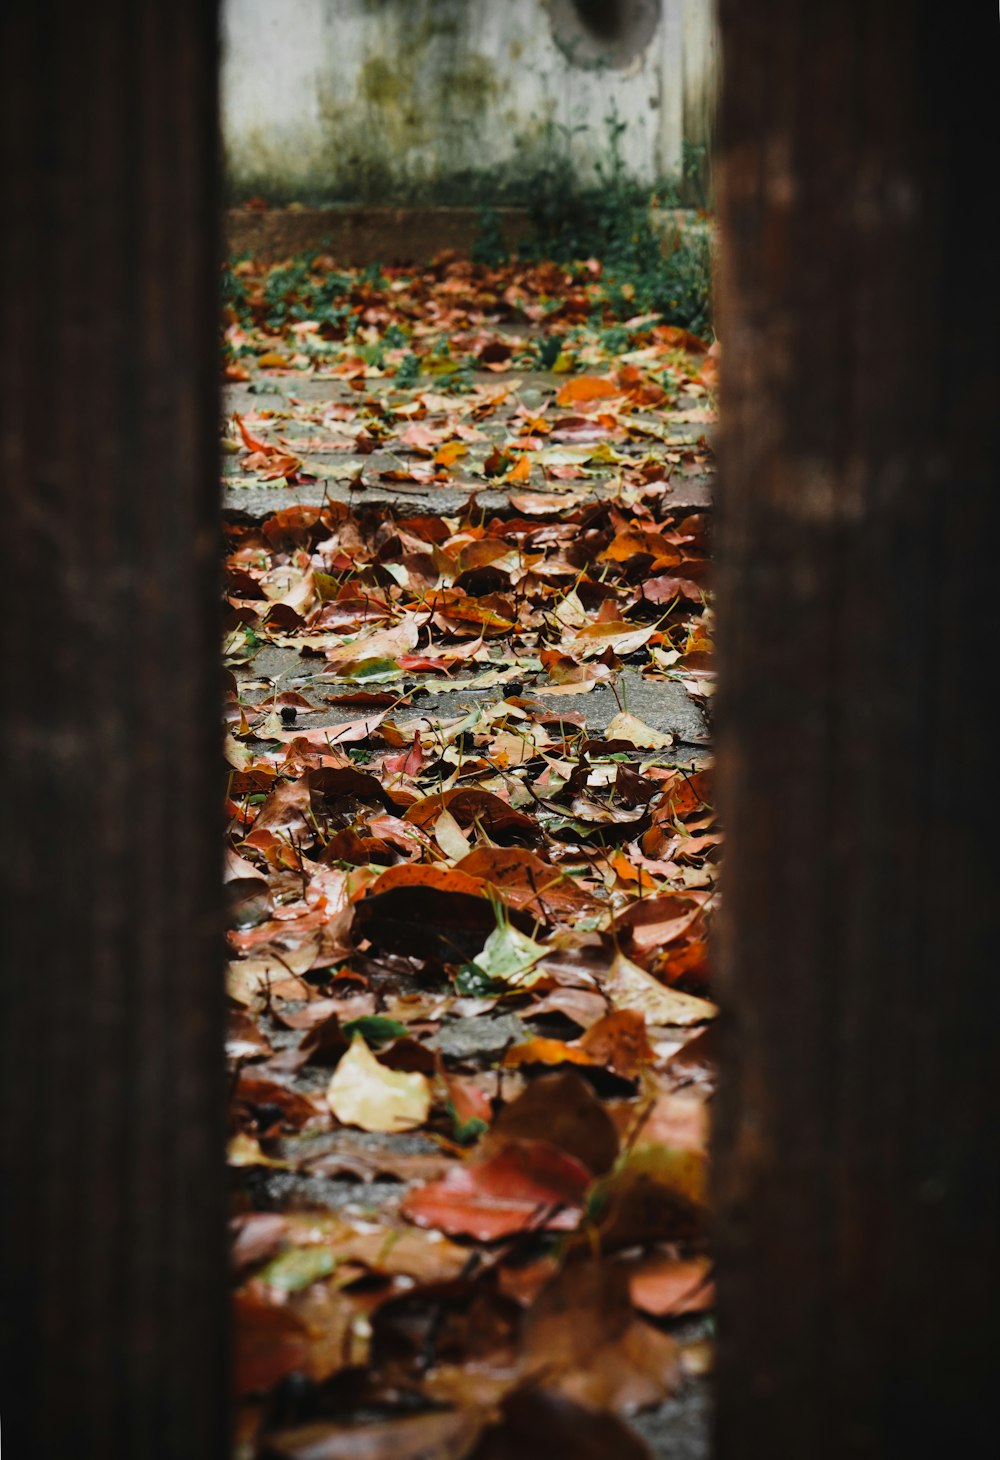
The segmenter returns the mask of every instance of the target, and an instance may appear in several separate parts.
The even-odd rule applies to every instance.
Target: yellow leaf
[[[355,1126],[370,1132],[396,1132],[417,1128],[427,1120],[431,1102],[430,1087],[425,1075],[391,1070],[379,1063],[361,1035],[356,1035],[347,1053],[338,1064],[328,1087],[327,1100],[334,1115],[342,1124]]]
[[[662,984],[620,952],[612,964],[604,990],[617,1008],[630,1009],[643,1013],[651,1025],[683,1026],[701,1023],[714,1018],[718,1011],[714,1003],[684,993]]]
[[[227,1164],[231,1166],[262,1166],[285,1170],[290,1169],[288,1162],[266,1156],[262,1151],[256,1138],[244,1132],[239,1132],[232,1137],[227,1148]]]
[[[434,830],[435,840],[445,855],[454,861],[460,860],[469,853],[469,842],[456,820],[445,807],[438,818]]]
[[[607,726],[604,738],[609,741],[623,740],[639,748],[658,749],[672,745],[675,738],[672,733],[658,731],[625,711],[614,716]]]

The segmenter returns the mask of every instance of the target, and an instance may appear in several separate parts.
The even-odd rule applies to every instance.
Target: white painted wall
[[[681,172],[683,142],[704,143],[715,87],[714,0],[618,0],[651,11],[649,44],[624,65],[582,65],[557,44],[552,27],[577,24],[572,0],[223,0],[223,135],[230,189],[237,198],[260,192],[272,200],[395,202],[525,201],[540,172],[564,157],[579,181],[593,179],[595,161],[608,153],[606,118],[615,113],[626,126],[620,142],[626,166],[636,178],[651,184]]]

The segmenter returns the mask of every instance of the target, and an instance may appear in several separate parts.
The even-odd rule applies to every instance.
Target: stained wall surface
[[[651,185],[697,170],[710,131],[716,60],[713,0],[223,0],[223,131],[229,190],[234,200],[260,194],[275,202],[442,203],[529,202],[535,188],[554,175],[582,183],[594,181],[597,165],[609,163],[611,126],[619,124],[620,159],[631,176]]]

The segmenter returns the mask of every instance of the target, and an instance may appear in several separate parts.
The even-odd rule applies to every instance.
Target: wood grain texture
[[[215,7],[201,0],[11,2],[0,19],[4,221],[0,233],[0,433],[5,569],[3,664],[6,682],[2,1126],[6,1187],[0,1212],[3,1283],[0,1413],[11,1455],[112,1460],[217,1460],[226,1453],[225,1282],[219,819],[217,540],[217,208]]]
[[[724,76],[717,173],[722,231],[719,330],[724,346],[720,475],[720,802],[728,834],[718,964],[728,1032],[715,1142],[719,1259],[718,1460],[973,1454],[992,1417],[1000,1219],[995,753],[991,719],[998,442],[997,274],[993,166],[981,167],[980,148],[993,135],[999,28],[990,6],[976,16],[913,0],[721,0]]]

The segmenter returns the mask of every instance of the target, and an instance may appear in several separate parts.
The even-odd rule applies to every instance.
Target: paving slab
[[[682,683],[671,679],[648,680],[634,670],[625,667],[607,684],[597,685],[587,693],[532,697],[533,685],[549,683],[546,676],[525,673],[518,686],[516,695],[553,716],[581,719],[590,733],[603,734],[614,717],[624,710],[658,732],[675,736],[675,744],[708,755],[712,737],[702,709],[693,701]],[[303,731],[341,724],[375,711],[357,700],[355,687],[324,681],[324,660],[300,656],[295,650],[266,645],[236,675],[244,698],[261,704],[272,689],[295,689],[317,706],[315,712],[299,712]],[[458,717],[479,705],[496,703],[514,694],[509,684],[463,689],[461,678],[457,676],[450,691],[435,692],[433,688],[405,696],[400,685],[400,700],[391,717],[401,727],[424,721],[434,722]],[[393,693],[394,685],[379,685]]]
[[[291,413],[291,407],[312,406],[317,410],[340,403],[411,401],[416,396],[448,388],[446,383],[429,378],[413,389],[401,390],[390,376],[363,381],[363,391],[354,390],[344,377],[291,371],[258,375],[252,383],[227,386],[225,393],[225,419],[267,411],[268,426],[277,425],[276,440],[303,451],[305,482],[269,484],[241,474],[238,451],[223,457],[223,509],[228,520],[253,522],[293,505],[317,506],[329,501],[345,503],[361,514],[394,511],[458,515],[474,500],[477,508],[490,512],[516,512],[512,497],[540,493],[565,500],[567,512],[589,501],[613,499],[621,490],[613,464],[603,464],[572,483],[544,479],[544,457],[531,482],[511,488],[482,475],[482,463],[490,449],[512,443],[508,413],[502,412],[477,424],[483,439],[471,445],[459,476],[435,482],[384,480],[383,473],[426,467],[427,459],[399,445],[363,453],[349,449],[353,438],[340,450],[316,445],[316,427]],[[690,449],[702,441],[711,446],[713,428],[709,423],[673,421],[657,436],[653,417],[647,417],[651,435],[616,444],[620,459],[638,461],[650,453]],[[547,372],[510,372],[476,377],[478,386],[508,392],[511,403],[535,407],[554,396],[566,378]],[[684,464],[670,468],[662,493],[668,506],[682,510],[705,510],[711,507],[712,475]],[[595,440],[563,443],[562,455],[586,463],[602,443]]]
[[[519,511],[512,498],[526,491],[551,491],[548,487],[498,489],[482,481],[456,485],[368,484],[362,491],[350,486],[351,478],[330,477],[303,485],[271,487],[260,484],[223,487],[223,511],[226,519],[235,523],[253,523],[295,505],[320,506],[327,502],[343,502],[359,513],[458,516],[473,504],[477,510],[513,515]],[[670,507],[685,511],[708,511],[712,504],[711,478],[706,475],[675,478],[663,485],[664,500]],[[596,479],[583,492],[561,493],[567,513],[589,502],[614,499],[620,495],[620,486],[610,478]]]

